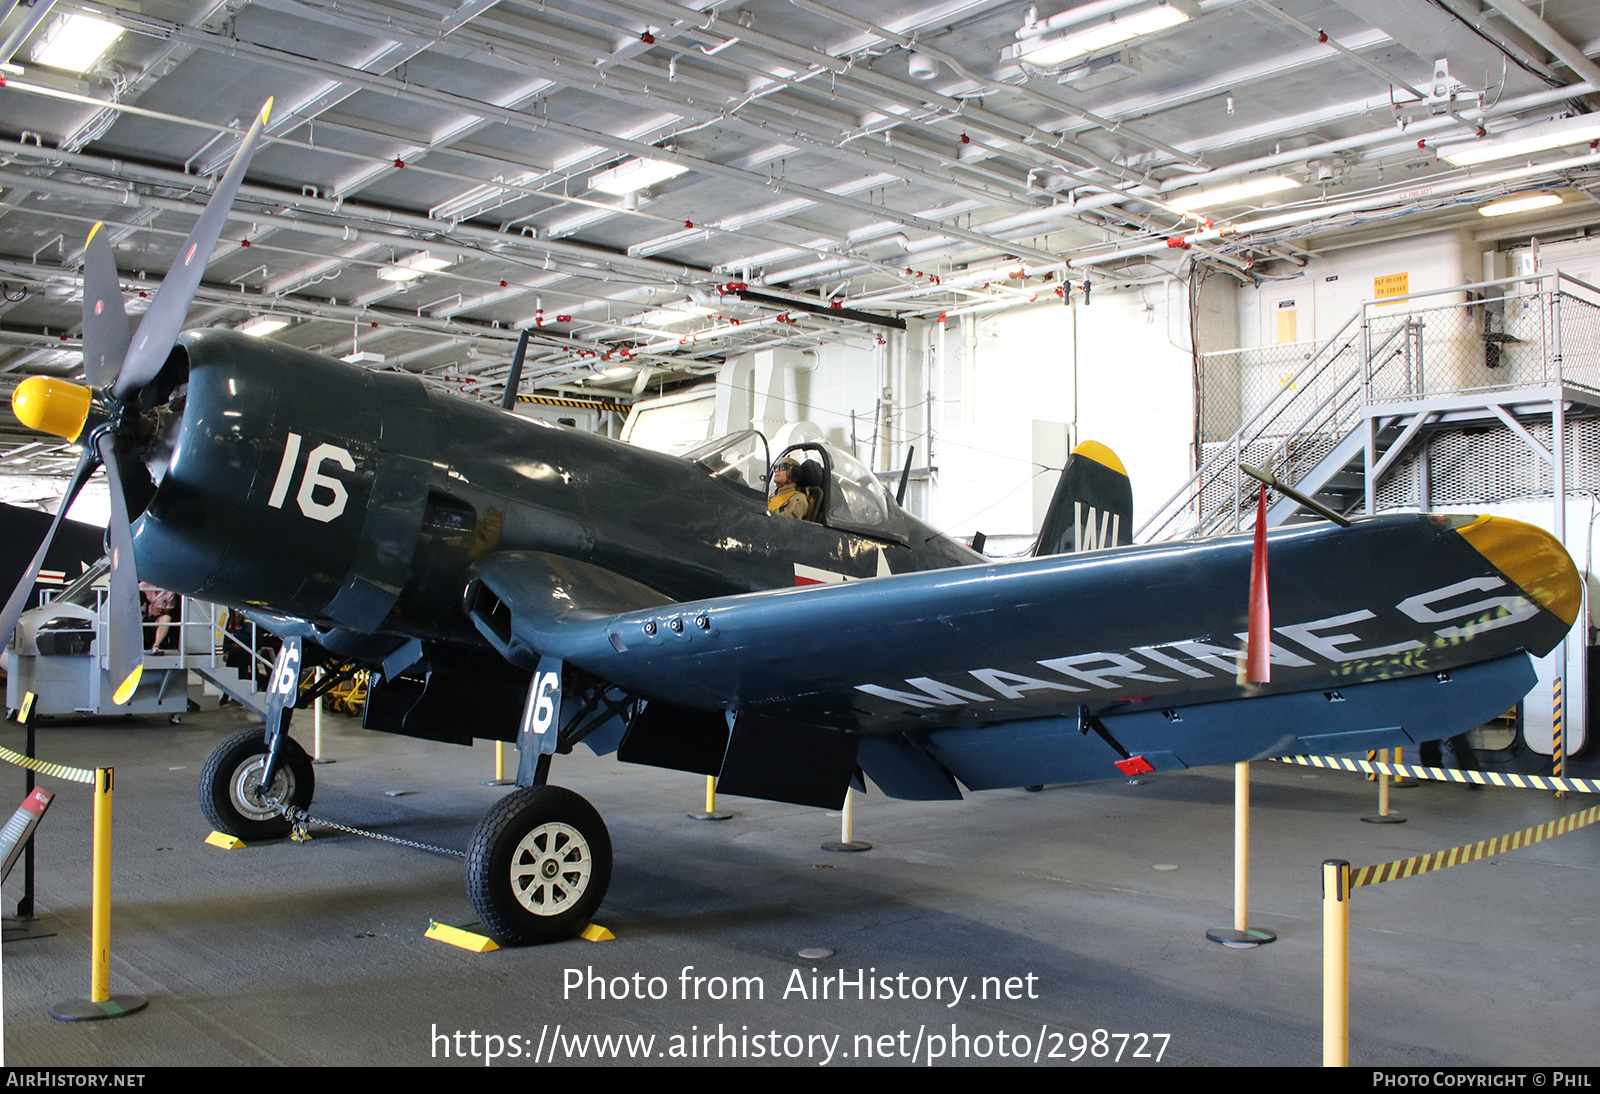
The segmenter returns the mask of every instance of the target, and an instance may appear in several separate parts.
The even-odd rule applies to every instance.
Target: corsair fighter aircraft
[[[1121,464],[1103,447],[1082,445],[1065,473],[1038,557],[993,563],[906,514],[863,466],[820,441],[772,454],[759,433],[744,433],[676,459],[440,393],[403,374],[378,373],[228,332],[178,329],[261,129],[258,119],[138,331],[129,337],[109,247],[92,234],[84,274],[85,387],[34,377],[13,400],[24,423],[82,442],[85,451],[61,511],[98,464],[111,476],[114,611],[108,654],[115,678],[136,689],[140,649],[135,573],[162,588],[265,614],[287,635],[314,638],[342,666],[374,669],[366,727],[444,741],[517,740],[520,784],[485,815],[470,844],[466,886],[483,923],[504,942],[567,938],[588,924],[610,880],[610,836],[587,801],[547,782],[552,758],[582,741],[627,761],[718,775],[723,792],[837,808],[853,783],[907,799],[957,799],[967,790],[1096,779],[1285,754],[1383,747],[1455,735],[1510,708],[1535,682],[1530,658],[1555,648],[1580,611],[1580,577],[1558,541],[1536,528],[1501,518],[1415,515],[1289,527],[1271,532],[1271,683],[1242,680],[1253,543],[1248,536],[1144,546],[1127,543],[1131,504]],[[313,768],[278,715],[218,746],[202,773],[200,804],[213,825],[248,839],[283,835],[312,798]],[[775,457],[809,465],[810,520],[769,514],[763,483]],[[289,641],[276,691],[292,703],[297,642]],[[29,573],[0,622],[9,635],[33,577]]]

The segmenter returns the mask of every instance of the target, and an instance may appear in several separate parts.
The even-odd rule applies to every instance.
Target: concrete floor
[[[798,1052],[798,1063],[864,1064],[867,1047],[903,1064],[940,1048],[965,1063],[1103,1063],[1081,1047],[1101,1029],[1127,1064],[1141,1044],[1164,1065],[1312,1065],[1321,1061],[1320,861],[1335,856],[1362,865],[1479,840],[1578,811],[1596,798],[1428,785],[1393,795],[1408,824],[1369,826],[1376,790],[1359,776],[1254,764],[1253,924],[1281,937],[1259,950],[1230,950],[1205,940],[1206,928],[1232,925],[1232,769],[1153,776],[1147,782],[976,794],[965,803],[907,804],[869,793],[857,807],[857,835],[875,848],[856,856],[821,852],[839,822],[818,810],[731,798],[732,821],[698,823],[701,779],[582,755],[557,759],[552,781],[584,794],[606,818],[617,853],[614,880],[598,919],[618,938],[475,955],[422,937],[431,919],[463,926],[472,920],[459,860],[322,829],[308,845],[285,841],[227,853],[207,846],[194,785],[207,752],[245,719],[227,710],[197,715],[40,726],[40,756],[66,764],[116,767],[112,991],[147,996],[149,1009],[121,1020],[67,1024],[50,1018],[50,1004],[89,990],[89,796],[85,788],[45,779],[58,796],[39,833],[38,911],[55,936],[7,943],[2,952],[6,1065],[481,1064],[486,1047],[524,1053],[494,1063],[517,1067],[598,1047],[586,1034],[655,1037],[637,1063],[705,1062],[706,1034],[729,1033],[720,1050],[760,1064]],[[1363,1065],[1597,1065],[1600,825],[1478,864],[1358,891],[1353,901],[1351,1062]],[[500,789],[484,787],[493,753],[372,734],[330,717],[314,814],[408,839],[460,848]],[[810,998],[812,983],[861,971],[912,990],[918,977],[967,979],[960,999]],[[655,987],[662,1000],[592,998],[563,984],[589,973]],[[688,966],[708,994],[737,976],[764,988],[763,1000],[682,999]],[[1017,998],[979,999],[986,976],[1003,992],[1008,979]],[[8,913],[20,895],[20,867],[4,888]],[[808,946],[835,951],[817,962],[796,956]],[[20,747],[21,729],[5,726],[0,744]],[[21,773],[8,768],[12,797],[21,800]]]

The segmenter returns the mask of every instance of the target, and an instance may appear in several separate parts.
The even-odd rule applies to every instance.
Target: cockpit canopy
[[[812,488],[820,494],[820,502],[808,519],[829,526],[894,540],[902,539],[898,509],[875,474],[855,456],[824,441],[814,440],[793,444],[778,454],[778,459],[791,458],[803,465],[810,463],[821,467],[818,485]],[[766,496],[774,463],[765,438],[759,431],[747,430],[716,439],[685,453],[683,457],[702,468],[710,477]]]

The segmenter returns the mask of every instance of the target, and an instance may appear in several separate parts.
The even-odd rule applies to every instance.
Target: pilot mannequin
[[[768,503],[769,513],[804,520],[807,516],[811,500],[796,484],[795,479],[799,464],[793,457],[784,457],[774,465]]]

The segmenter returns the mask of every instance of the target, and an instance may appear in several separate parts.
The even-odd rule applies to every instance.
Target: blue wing
[[[844,792],[837,772],[858,763],[888,792],[911,798],[956,795],[952,775],[971,788],[1115,776],[1115,761],[1141,755],[1151,767],[1183,767],[1298,751],[1367,748],[1452,735],[1510,708],[1534,682],[1526,655],[1548,653],[1571,626],[1581,599],[1577,570],[1552,536],[1530,526],[1497,518],[1403,516],[1359,522],[1348,529],[1314,524],[1275,531],[1269,538],[1274,643],[1272,683],[1252,686],[1241,679],[1251,546],[1249,537],[1109,550],[679,603],[587,563],[528,552],[487,559],[469,588],[467,610],[487,638],[518,664],[540,655],[559,657],[674,712],[673,719],[641,719],[636,755],[668,756],[674,735],[728,740],[721,770],[742,750],[741,765],[770,768],[774,782],[806,782],[792,768],[827,767],[829,790],[805,789],[811,801],[832,801]]]

